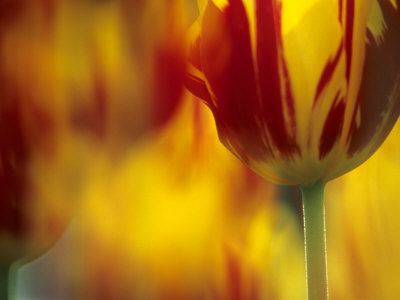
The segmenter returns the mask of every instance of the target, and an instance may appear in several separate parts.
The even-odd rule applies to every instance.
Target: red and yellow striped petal
[[[370,156],[385,138],[399,115],[399,99],[395,92],[398,88],[399,62],[396,56],[398,52],[399,12],[393,1],[367,1],[359,2],[352,0],[326,1],[229,0],[225,1],[209,1],[199,20],[200,28],[191,49],[191,60],[194,71],[187,78],[187,86],[196,95],[204,100],[213,112],[221,140],[233,153],[258,173],[276,182],[294,184],[310,184],[319,180],[329,180],[355,167]],[[383,81],[379,74],[388,68]]]

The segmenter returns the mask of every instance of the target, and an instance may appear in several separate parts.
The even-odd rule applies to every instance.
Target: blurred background
[[[253,173],[220,144],[211,112],[183,88],[185,33],[198,14],[195,1],[83,0],[0,0],[0,204],[0,262],[5,265],[17,260],[16,299],[221,299],[225,300],[306,299],[301,201],[298,188],[273,185]],[[329,282],[331,299],[397,299],[400,295],[398,280],[400,276],[400,190],[398,186],[400,175],[400,124],[397,124],[386,142],[370,160],[352,172],[326,185],[326,212]]]

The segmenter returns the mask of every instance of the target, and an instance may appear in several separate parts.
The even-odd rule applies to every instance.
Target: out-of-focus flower
[[[0,264],[8,264],[26,255],[36,255],[49,247],[60,235],[69,219],[70,213],[69,205],[63,201],[67,199],[59,191],[70,188],[61,182],[70,179],[65,168],[64,162],[60,160],[60,136],[62,136],[62,121],[58,114],[60,110],[56,103],[51,103],[58,87],[56,82],[59,71],[55,68],[54,56],[49,45],[47,16],[54,14],[43,0],[34,5],[26,1],[1,1],[0,18],[0,196]],[[68,196],[75,196],[72,189]]]
[[[185,19],[181,0],[166,1],[89,1],[42,0],[38,1],[18,0],[14,1],[0,1],[0,195],[0,262],[5,264],[23,256],[39,254],[57,239],[68,221],[86,183],[96,170],[91,164],[103,159],[112,161],[120,158],[122,152],[136,142],[139,136],[159,128],[166,123],[180,102],[184,75]]]
[[[399,237],[400,231],[399,208],[400,191],[399,187],[400,161],[400,124],[398,122],[378,153],[362,166],[344,177],[331,182],[331,193],[327,194],[327,208],[330,212],[327,216],[327,227],[330,233],[327,240],[329,253],[328,260],[331,295],[333,299],[396,299],[400,294],[400,289],[397,283],[400,276],[400,246]]]
[[[184,56],[186,20],[184,6],[181,0],[146,1],[120,0],[96,2],[97,1],[61,1],[60,6],[60,31],[57,40],[60,47],[61,59],[67,75],[68,91],[71,100],[68,104],[72,115],[71,121],[76,131],[85,132],[107,146],[110,151],[119,151],[127,148],[137,141],[138,137],[160,128],[167,122],[179,105],[183,88],[183,79],[186,68]]]
[[[400,111],[400,2],[379,0],[357,1],[352,0],[326,1],[227,0],[223,1],[200,1],[201,16],[193,28],[195,38],[190,51],[190,58],[193,68],[187,79],[187,86],[196,95],[204,100],[214,114],[220,139],[225,146],[254,171],[268,179],[281,184],[309,185],[319,181],[327,181],[348,172],[366,160],[378,148],[390,131]]]

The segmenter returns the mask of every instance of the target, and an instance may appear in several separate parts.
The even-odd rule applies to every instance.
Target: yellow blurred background
[[[20,295],[45,295],[51,300],[54,295],[63,299],[305,299],[304,266],[301,217],[298,210],[300,198],[296,188],[274,186],[250,172],[219,144],[210,112],[192,98],[188,98],[175,117],[160,134],[137,145],[118,165],[99,159],[86,188],[77,214],[62,240],[48,253],[38,260],[20,269]],[[398,123],[381,149],[364,166],[326,185],[326,210],[329,282],[331,299],[396,299],[400,293],[398,285],[400,258],[398,203],[399,196],[398,181],[400,170],[400,127]]]
[[[297,188],[275,186],[251,172],[219,143],[212,114],[205,106],[186,92],[168,122],[157,128],[146,129],[152,117],[151,108],[141,103],[151,100],[154,87],[147,82],[153,75],[140,68],[133,71],[132,66],[148,66],[154,63],[149,53],[163,28],[163,11],[157,5],[170,1],[80,1],[42,0],[30,5],[31,19],[24,18],[11,25],[8,17],[1,17],[0,36],[2,47],[0,68],[17,90],[22,103],[25,135],[32,153],[29,158],[28,175],[34,192],[26,213],[30,216],[28,232],[19,246],[38,253],[49,248],[45,254],[18,269],[16,299],[183,299],[220,299],[227,300],[306,299],[301,204]],[[354,171],[326,185],[326,211],[330,299],[397,299],[400,295],[398,280],[400,276],[400,211],[398,182],[400,177],[400,124],[397,124],[387,141],[370,160]],[[36,128],[31,107],[38,107],[49,115],[56,132],[42,142],[43,127]],[[184,16],[191,21],[196,14],[194,3],[187,1]],[[131,34],[138,42],[148,41],[145,45],[129,47]],[[107,114],[102,107],[103,95],[107,95]],[[52,19],[51,6],[57,7],[57,19]],[[147,12],[147,18],[139,21],[139,12]],[[183,19],[178,26],[188,27],[190,22]],[[2,238],[0,248],[7,247],[8,240]],[[105,113],[109,117],[105,125],[101,120]],[[69,111],[75,112],[72,124]],[[57,239],[65,227],[65,234]],[[11,2],[1,1],[0,6]]]

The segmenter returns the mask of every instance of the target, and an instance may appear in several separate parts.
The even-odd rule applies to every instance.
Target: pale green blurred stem
[[[16,276],[16,272],[18,268],[18,263],[14,263],[12,264],[0,264],[0,300],[14,300],[15,290]]]
[[[8,300],[8,291],[9,281],[10,265],[2,265],[1,263],[0,268],[0,300]]]
[[[306,264],[307,284],[308,300],[323,300],[328,299],[327,263],[326,254],[325,214],[324,201],[324,191],[325,183],[318,182],[312,185],[300,187],[302,193],[304,220],[305,250]]]

